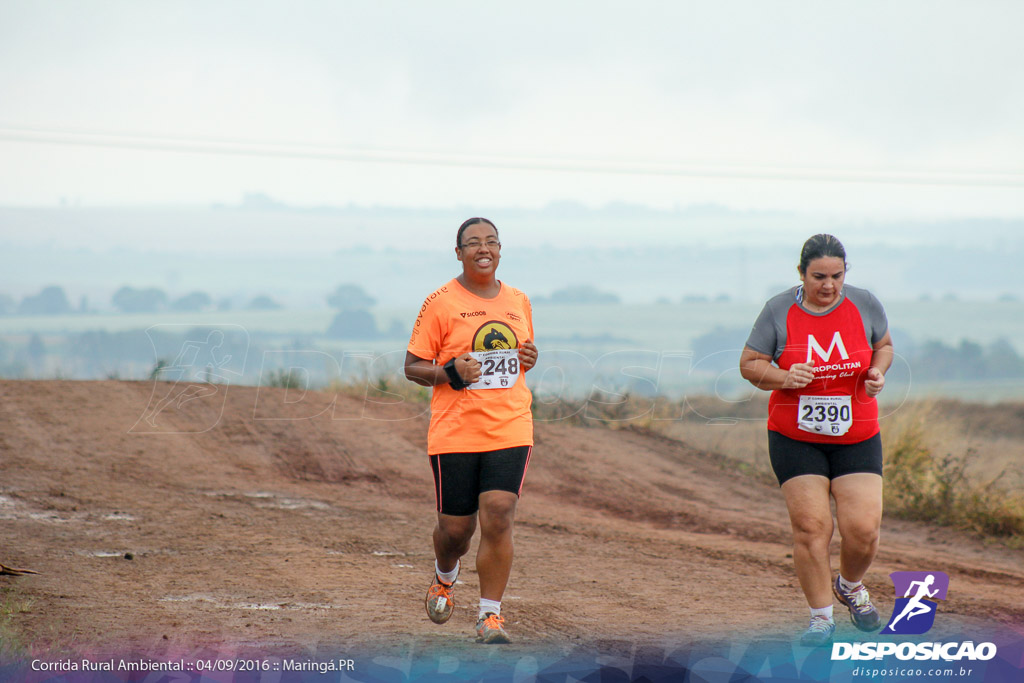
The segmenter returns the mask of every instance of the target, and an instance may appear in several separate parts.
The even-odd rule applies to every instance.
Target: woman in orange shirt
[[[434,623],[446,623],[453,611],[453,589],[460,567],[460,558],[467,553],[479,519],[481,537],[476,560],[481,592],[476,629],[478,643],[509,643],[500,604],[509,577],[513,556],[512,531],[515,511],[533,445],[532,396],[522,375],[536,364],[538,352],[533,339],[532,310],[526,294],[495,279],[501,247],[496,226],[485,218],[470,218],[458,229],[455,253],[464,271],[426,298],[416,321],[407,350],[404,373],[409,380],[433,388],[428,436],[428,453],[434,477],[438,519],[433,534],[435,557],[434,577],[426,597],[426,612]]]

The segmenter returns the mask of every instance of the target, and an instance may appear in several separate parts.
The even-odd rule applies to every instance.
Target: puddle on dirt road
[[[255,507],[266,509],[301,510],[305,509],[324,510],[332,509],[330,505],[321,501],[286,496],[272,492],[259,491],[251,492],[216,491],[206,491],[205,495],[213,497],[231,500],[251,502]]]
[[[9,520],[13,521],[26,520],[55,524],[67,524],[94,521],[98,519],[105,521],[137,521],[137,517],[126,512],[115,510],[107,513],[97,512],[75,512],[67,513],[62,511],[42,509],[27,502],[0,495],[0,520]]]
[[[228,601],[208,595],[195,594],[180,596],[166,596],[160,599],[160,602],[182,603],[207,603],[219,609],[258,611],[303,610],[340,609],[340,606],[327,603],[315,603],[286,601],[278,603],[257,603]]]
[[[75,521],[82,515],[64,516],[55,511],[39,511],[30,509],[26,503],[0,494],[0,520],[30,520],[53,523],[66,523]]]
[[[130,514],[122,512],[113,512],[102,517],[103,520],[112,521],[137,521],[136,517]]]

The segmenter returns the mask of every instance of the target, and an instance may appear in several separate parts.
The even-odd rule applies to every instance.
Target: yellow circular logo
[[[473,339],[473,351],[483,351],[518,348],[518,339],[510,326],[501,321],[489,321],[481,326],[476,332]]]

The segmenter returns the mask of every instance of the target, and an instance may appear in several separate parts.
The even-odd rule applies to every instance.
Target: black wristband
[[[451,358],[443,367],[446,374],[449,379],[449,386],[456,390],[462,390],[470,385],[462,379],[455,367],[455,358]]]

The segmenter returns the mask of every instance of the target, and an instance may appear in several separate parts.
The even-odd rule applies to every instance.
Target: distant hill
[[[378,208],[291,208],[268,200],[223,207],[81,208],[0,208],[0,294],[20,299],[49,285],[62,285],[73,303],[85,296],[90,306],[103,308],[120,287],[158,287],[175,300],[197,290],[243,305],[259,294],[268,294],[287,307],[326,306],[325,296],[343,282],[357,282],[383,306],[417,306],[424,296],[460,270],[453,253],[455,229],[465,216],[481,213],[492,217],[500,227],[504,249],[499,276],[532,294],[545,297],[565,287],[594,286],[620,297],[626,304],[699,297],[757,301],[793,281],[802,240],[816,232],[831,231],[846,242],[851,266],[850,282],[868,287],[886,299],[912,300],[921,297],[993,300],[1018,294],[999,273],[1015,272],[1024,256],[1024,221],[976,220],[941,221],[882,221],[764,212],[743,212],[715,206],[684,207],[671,212],[619,204],[595,210],[574,204],[557,204],[535,210],[470,207],[445,211]]]

